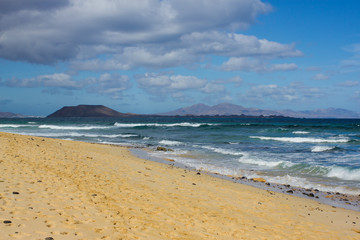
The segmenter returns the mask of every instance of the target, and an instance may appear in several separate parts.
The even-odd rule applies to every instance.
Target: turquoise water
[[[146,147],[155,150],[157,146],[161,146],[173,149],[173,152],[163,152],[153,151],[149,153],[155,157],[170,158],[189,167],[231,176],[262,177],[271,182],[289,184],[296,186],[308,188],[315,188],[325,191],[335,191],[353,194],[360,194],[360,120],[276,119],[251,118],[247,119],[235,118],[200,118],[150,117],[148,118],[128,118],[124,119],[102,118],[78,118],[56,119],[33,118],[29,119],[0,119],[0,131],[30,135],[99,143]]]

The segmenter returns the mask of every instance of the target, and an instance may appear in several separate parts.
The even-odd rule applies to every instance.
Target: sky
[[[64,0],[0,0],[0,112],[12,112],[27,115],[46,116],[64,106],[74,106],[80,104],[104,105],[121,112],[144,113],[161,113],[198,103],[213,105],[226,102],[243,106],[274,110],[312,110],[333,107],[360,112],[360,1],[356,0],[261,0]]]

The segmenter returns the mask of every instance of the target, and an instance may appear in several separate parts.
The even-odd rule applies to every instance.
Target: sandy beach
[[[130,239],[360,239],[360,212],[337,208],[311,200],[247,186],[193,171],[134,157],[128,148],[110,145],[105,145],[0,133],[0,239]]]

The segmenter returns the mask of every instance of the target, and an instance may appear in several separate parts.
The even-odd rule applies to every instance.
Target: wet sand
[[[311,200],[253,187],[189,170],[134,157],[127,148],[122,147],[0,133],[0,239],[181,239],[360,239],[360,212],[330,206]]]

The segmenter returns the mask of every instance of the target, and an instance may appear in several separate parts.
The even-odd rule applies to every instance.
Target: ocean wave
[[[311,152],[323,152],[332,150],[336,149],[336,147],[324,146],[315,146],[311,148]]]
[[[210,126],[215,125],[217,124],[201,123],[192,123],[188,122],[174,123],[162,123],[164,124],[158,123],[121,123],[115,122],[114,125],[116,127],[126,128],[141,127],[193,127]]]
[[[308,134],[311,132],[305,131],[294,131],[291,133],[296,134],[300,134],[303,135]]]
[[[39,128],[44,129],[61,130],[85,130],[102,129],[108,129],[112,127],[106,126],[96,126],[92,125],[88,126],[70,126],[52,125],[40,125]]]
[[[252,158],[247,154],[244,155],[244,156],[237,160],[241,163],[246,164],[248,164],[262,166],[273,168],[283,165],[290,165],[291,163],[284,161],[269,161],[263,160],[256,158]]]
[[[256,136],[250,136],[250,138],[253,138],[263,140],[269,140],[285,142],[300,143],[347,143],[351,141],[350,139],[346,138],[327,139],[319,138],[314,138],[294,137],[274,137]]]
[[[244,154],[243,152],[239,152],[227,149],[211,147],[209,146],[201,146],[202,148],[210,150],[214,152],[219,153],[226,155],[243,156]]]
[[[288,184],[292,186],[311,189],[311,188],[326,192],[339,192],[347,194],[353,194],[355,195],[360,194],[360,190],[356,189],[357,190],[346,187],[326,184],[315,183],[309,179],[301,177],[293,176],[286,174],[288,175],[282,176],[265,176],[261,175],[260,177],[261,177],[265,179],[266,181],[279,184]],[[258,177],[260,176],[253,175],[255,176],[248,176],[251,177]]]
[[[343,167],[335,166],[331,168],[331,169],[327,174],[326,176],[329,177],[335,177],[344,180],[360,181],[360,169],[351,169]]]
[[[0,124],[0,128],[15,128],[28,127],[32,127],[33,125],[16,124],[15,124]]]
[[[171,146],[175,146],[182,145],[183,143],[178,141],[164,140],[160,141],[159,144],[161,144]]]

